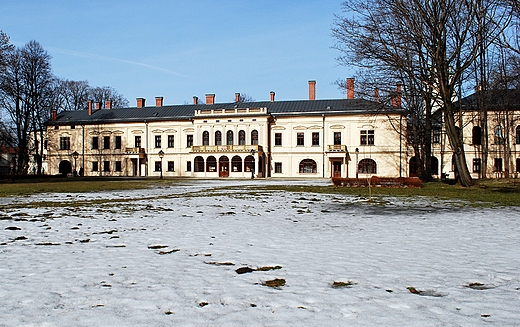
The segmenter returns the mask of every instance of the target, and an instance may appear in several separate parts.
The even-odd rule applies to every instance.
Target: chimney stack
[[[380,89],[376,88],[374,90],[374,98],[376,102],[379,102],[380,101],[379,96],[379,90]]]
[[[198,97],[197,96],[193,96],[193,104],[196,105],[198,104]]]
[[[135,99],[137,100],[137,108],[141,108],[145,107],[145,98],[139,98]]]
[[[206,104],[210,105],[213,104],[214,104],[215,98],[215,94],[206,94]]]
[[[309,88],[309,100],[315,100],[316,98],[316,81],[312,80],[308,82]]]
[[[54,121],[56,120],[57,116],[57,110],[53,109],[51,112],[51,120]]]
[[[275,101],[275,93],[276,92],[272,91],[270,93],[270,101],[273,102]]]
[[[402,100],[401,96],[402,88],[402,83],[398,82],[396,86],[396,94],[394,98],[392,98],[392,106],[398,108],[402,108]]]
[[[155,98],[156,102],[156,107],[162,107],[163,105],[163,97],[157,97]]]
[[[95,104],[96,110],[100,110],[101,108],[101,102],[96,102]]]
[[[240,93],[235,93],[235,102],[240,102]]]
[[[106,109],[111,109],[112,107],[112,100],[107,100],[105,104]]]
[[[347,99],[354,99],[354,78],[347,78],[346,83],[347,95]]]
[[[88,115],[92,115],[92,110],[93,100],[88,100]]]

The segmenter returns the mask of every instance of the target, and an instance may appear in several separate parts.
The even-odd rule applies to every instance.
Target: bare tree
[[[414,83],[426,104],[426,110],[438,106],[443,110],[445,127],[452,150],[458,178],[463,186],[469,186],[473,184],[467,165],[463,146],[462,131],[458,117],[458,109],[454,105],[460,85],[464,83],[469,74],[469,69],[485,46],[495,41],[503,30],[503,23],[508,21],[507,13],[500,11],[500,1],[436,0],[348,0],[343,3],[345,11],[352,13],[351,18],[337,17],[333,34],[338,41],[337,47],[344,55],[339,61],[365,67],[383,66],[390,70],[395,70],[411,78],[413,74],[419,76],[419,83]],[[481,25],[483,15],[489,18],[485,30]],[[426,111],[425,118],[427,124],[429,119]]]
[[[100,102],[103,109],[107,101],[112,101],[112,107],[117,108],[121,108],[128,107],[129,103],[127,99],[123,95],[118,93],[113,87],[106,86],[102,87],[95,87],[90,89],[89,94],[89,99],[91,99],[95,102]]]

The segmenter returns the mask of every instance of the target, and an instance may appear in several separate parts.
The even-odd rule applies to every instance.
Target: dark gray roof
[[[129,108],[102,109],[94,111],[90,116],[87,110],[71,111],[65,111],[58,114],[55,121],[48,121],[48,125],[95,124],[125,122],[144,122],[176,120],[191,120],[194,116],[195,110],[212,110],[242,108],[268,108],[268,113],[274,116],[285,116],[308,115],[358,114],[363,113],[369,114],[383,111],[387,113],[404,113],[403,109],[392,108],[381,103],[360,99],[333,99],[329,100],[312,100],[245,102],[220,103],[208,105],[206,104],[192,105],[188,104],[184,105],[174,105],[157,107]]]
[[[489,90],[484,93],[474,93],[466,97],[461,100],[462,108],[464,110],[478,110],[478,96],[483,94],[485,102],[486,109],[491,111],[496,110],[516,110],[520,109],[520,90],[514,89],[504,89],[500,90]],[[460,104],[456,101],[455,106],[457,106]]]

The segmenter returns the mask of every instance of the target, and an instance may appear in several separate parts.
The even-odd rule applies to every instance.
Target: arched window
[[[240,156],[234,156],[232,159],[232,166],[231,171],[234,172],[242,172],[242,160]]]
[[[234,136],[233,131],[229,130],[227,132],[227,137],[226,135],[227,140],[226,144],[229,145],[233,145],[233,138]]]
[[[215,145],[222,145],[222,133],[220,131],[216,131],[215,134]]]
[[[478,126],[474,126],[472,130],[472,144],[475,145],[482,145],[482,131],[480,127]]]
[[[251,133],[251,145],[258,145],[258,132],[257,130],[253,130]]]
[[[204,172],[204,160],[202,156],[196,156],[194,160],[194,172]]]
[[[255,161],[254,157],[250,155],[248,155],[244,160],[244,167],[246,172],[249,172],[254,171]]]
[[[516,128],[516,144],[520,144],[520,126],[519,124]]]
[[[209,133],[208,131],[204,131],[202,135],[202,145],[207,146],[209,145]]]
[[[494,144],[501,144],[499,145],[505,144],[505,140],[502,126],[501,125],[497,125],[499,126],[496,126],[494,132],[495,132],[494,137]]]
[[[246,143],[246,134],[244,130],[240,130],[239,133],[239,145],[245,145]]]
[[[301,161],[299,165],[299,173],[317,173],[317,166],[315,161],[311,159],[305,159]]]
[[[215,157],[213,156],[209,156],[206,161],[206,171],[209,172],[216,172],[217,170],[217,161]]]
[[[376,174],[377,172],[376,162],[374,160],[370,159],[364,159],[360,161],[358,165],[358,171],[359,173],[368,174]]]

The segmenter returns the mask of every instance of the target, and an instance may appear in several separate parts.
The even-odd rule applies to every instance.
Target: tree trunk
[[[463,142],[461,140],[460,129],[455,125],[454,115],[449,113],[451,110],[445,107],[445,126],[450,144],[453,151],[453,158],[455,162],[456,178],[458,178],[462,186],[472,186],[474,183],[471,177],[467,164],[465,155]]]

